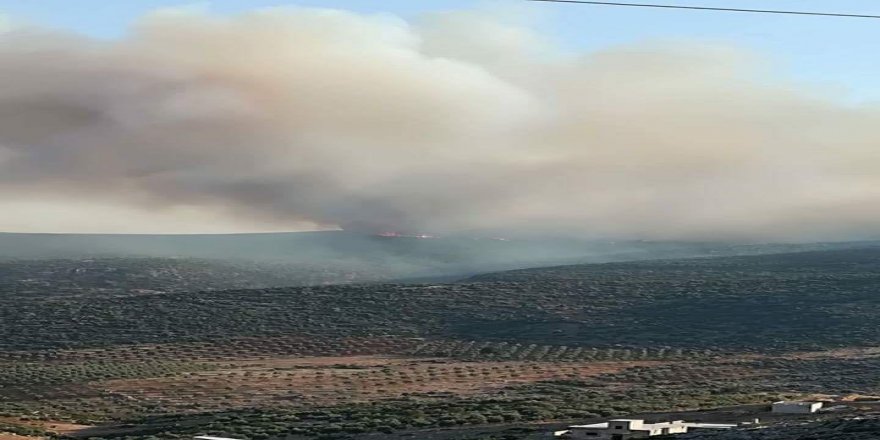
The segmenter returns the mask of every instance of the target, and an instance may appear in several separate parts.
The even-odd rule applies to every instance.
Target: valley
[[[171,270],[164,260],[129,260],[108,271],[105,259],[88,262],[88,270],[42,270],[26,278],[29,290],[7,290],[0,298],[0,418],[21,433],[70,438],[181,439],[204,433],[250,439],[391,438],[415,432],[442,438],[529,438],[546,433],[548,425],[638,414],[731,407],[816,395],[880,395],[880,318],[873,311],[880,301],[880,247],[854,247],[778,254],[638,261],[540,268],[489,273],[444,283],[354,283],[240,289],[273,276],[282,284],[287,273],[234,270],[207,271],[203,262],[186,260]],[[25,265],[6,265],[6,285],[28,273]],[[64,268],[66,259],[38,263],[45,267]]]

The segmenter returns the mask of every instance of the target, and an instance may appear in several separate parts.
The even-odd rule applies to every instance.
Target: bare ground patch
[[[557,379],[581,379],[619,371],[636,366],[649,367],[669,362],[652,361],[569,363],[550,363],[511,361],[503,362],[465,362],[450,360],[378,356],[345,356],[341,357],[281,358],[218,364],[218,369],[165,378],[107,381],[98,385],[107,392],[132,400],[160,404],[183,411],[194,401],[199,402],[199,410],[273,405],[290,406],[318,405],[392,398],[408,395],[435,394],[473,395],[497,392],[508,386]]]
[[[43,420],[23,420],[19,418],[5,417],[0,417],[0,422],[23,427],[37,428],[47,432],[63,435],[78,431],[85,429],[92,428],[92,426],[72,423],[63,421]],[[23,436],[13,437],[19,440],[29,437]],[[1,436],[0,440],[5,440]],[[15,435],[13,434],[4,434],[7,435]]]

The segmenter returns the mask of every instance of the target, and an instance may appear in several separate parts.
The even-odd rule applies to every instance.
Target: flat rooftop
[[[608,422],[604,422],[602,423],[591,424],[583,425],[573,425],[568,428],[573,429],[578,429],[576,428],[585,429],[606,429],[610,426]]]
[[[684,423],[688,428],[692,428],[715,429],[731,429],[737,427],[737,425],[733,424],[708,423],[707,423]]]
[[[729,429],[734,428],[738,425],[732,424],[710,423],[704,423],[688,422],[681,420],[653,423],[645,423],[639,428],[633,429],[636,431],[650,430],[676,426],[685,426],[689,428],[718,429]],[[608,422],[582,425],[571,425],[568,429],[608,429],[611,422],[643,422],[643,420],[631,419],[615,419]]]
[[[194,437],[194,440],[240,440],[238,439],[226,438],[222,437],[206,436],[198,436]]]

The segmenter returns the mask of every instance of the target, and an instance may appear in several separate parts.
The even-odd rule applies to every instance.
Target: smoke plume
[[[29,230],[62,213],[79,212],[74,218],[93,216],[97,225],[121,224],[150,231],[149,213],[190,213],[183,217],[205,225],[258,230],[314,227],[452,233],[470,231],[568,232],[596,236],[659,238],[835,239],[873,236],[880,231],[880,112],[877,106],[848,104],[827,92],[776,77],[760,56],[729,47],[686,42],[646,43],[581,54],[565,51],[528,26],[472,11],[432,15],[410,23],[391,16],[366,16],[342,11],[286,8],[226,18],[195,12],[160,12],[144,18],[123,38],[109,41],[30,27],[12,27],[0,36],[0,146],[0,205],[5,217],[0,227]],[[161,227],[176,230],[172,219]]]

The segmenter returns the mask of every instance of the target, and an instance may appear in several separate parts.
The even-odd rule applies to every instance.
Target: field
[[[877,350],[869,349],[833,352],[688,358],[614,360],[610,349],[597,360],[497,361],[417,356],[420,345],[392,344],[381,341],[356,343],[361,352],[396,351],[397,355],[357,354],[355,349],[341,349],[332,356],[316,356],[322,349],[311,351],[301,345],[286,356],[277,349],[254,350],[253,345],[241,341],[214,355],[212,350],[197,351],[185,346],[139,346],[108,350],[76,350],[43,354],[38,364],[25,359],[6,362],[4,385],[3,415],[28,414],[27,420],[42,420],[49,424],[65,420],[99,427],[83,428],[67,434],[76,437],[101,436],[139,438],[153,434],[166,438],[185,438],[191,434],[210,433],[252,438],[327,435],[332,438],[411,430],[589,419],[602,416],[620,416],[639,412],[683,410],[765,402],[788,396],[817,393],[872,395],[880,393],[876,378],[880,360]],[[262,347],[296,346],[288,341],[270,341]]]
[[[880,248],[866,248],[769,255],[582,265],[493,273],[445,284],[357,284],[199,291],[153,285],[148,276],[139,292],[130,281],[124,292],[66,288],[0,295],[0,430],[26,435],[102,438],[186,438],[195,434],[216,434],[248,439],[347,438],[392,438],[409,435],[443,438],[525,438],[545,432],[544,424],[641,413],[726,407],[808,395],[880,395],[880,316],[874,312],[880,302]]]

